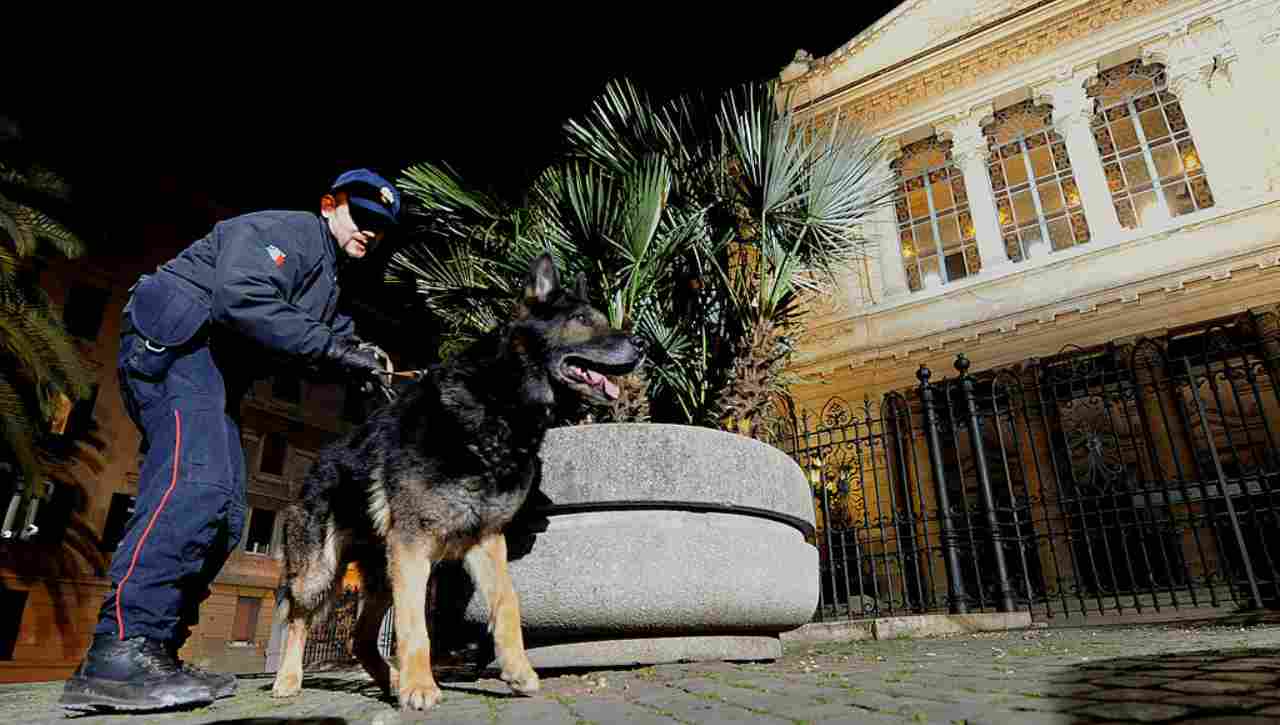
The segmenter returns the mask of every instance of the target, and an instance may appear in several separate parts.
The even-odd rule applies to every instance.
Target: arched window
[[[1092,126],[1119,220],[1123,227],[1136,229],[1155,216],[1176,216],[1213,206],[1214,198],[1179,102],[1167,89],[1164,68],[1158,64],[1144,65],[1137,59],[1102,72],[1088,94],[1096,100]]]
[[[1017,262],[1026,259],[1031,249],[1048,243],[1054,251],[1090,241],[1090,234],[1081,199],[1063,139],[1051,126],[1052,108],[1028,100],[1001,110],[984,129],[990,151],[988,165],[1002,235],[1008,259]]]
[[[908,284],[912,291],[966,277],[979,271],[980,263],[973,224],[962,174],[951,159],[950,144],[933,136],[905,146],[901,155],[892,165],[899,182],[896,208],[901,248]]]

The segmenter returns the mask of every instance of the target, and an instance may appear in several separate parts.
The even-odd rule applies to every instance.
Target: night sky
[[[513,18],[494,3],[472,18],[442,19],[437,12],[361,3],[334,14],[299,21],[193,17],[181,22],[149,17],[150,28],[99,26],[89,17],[74,35],[26,34],[7,47],[0,115],[18,121],[26,153],[37,155],[73,182],[76,223],[114,257],[143,253],[144,227],[158,225],[187,240],[202,236],[215,219],[263,208],[312,209],[331,179],[347,167],[369,166],[394,179],[406,165],[425,160],[449,162],[470,182],[506,194],[516,192],[550,156],[564,120],[581,114],[609,79],[625,75],[659,96],[694,87],[720,88],[750,79],[774,77],[801,47],[821,58],[846,42],[896,4],[871,2],[833,12],[808,5],[781,15],[778,5],[749,14],[739,4],[719,10],[726,18],[658,17],[688,8],[681,5],[592,5],[595,15],[551,18],[544,13]],[[368,22],[369,12],[386,10],[386,21]],[[605,20],[603,9],[621,14]]]

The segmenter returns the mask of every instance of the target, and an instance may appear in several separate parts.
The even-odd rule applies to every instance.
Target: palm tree
[[[635,331],[649,343],[649,359],[604,418],[718,425],[728,416],[743,433],[753,428],[783,386],[802,295],[825,295],[848,264],[865,254],[869,241],[860,232],[862,219],[887,196],[888,184],[874,175],[880,146],[850,126],[819,134],[794,119],[770,83],[754,83],[719,94],[688,94],[660,104],[626,80],[610,83],[583,118],[566,123],[566,153],[536,179],[522,204],[510,205],[469,190],[452,170],[423,162],[406,169],[400,182],[420,223],[419,236],[393,259],[389,281],[414,285],[451,332],[451,344],[497,325],[529,259],[547,250],[569,274],[582,274],[614,326]]]
[[[731,179],[725,201],[739,222],[727,270],[721,270],[721,281],[731,303],[733,373],[719,392],[718,409],[726,423],[743,434],[763,435],[762,422],[790,381],[785,371],[794,350],[794,336],[802,323],[801,309],[805,300],[832,295],[840,279],[874,247],[875,237],[866,233],[869,215],[891,199],[892,183],[881,162],[882,145],[855,124],[835,122],[823,130],[796,119],[788,99],[778,99],[775,88],[756,85],[726,96],[721,118],[727,143],[725,172]]]
[[[79,257],[86,248],[80,238],[61,223],[34,206],[39,200],[66,200],[70,192],[65,182],[56,174],[35,164],[25,168],[0,158],[0,458],[14,462],[22,473],[28,497],[36,493],[48,461],[41,448],[53,414],[89,394],[89,375],[65,328],[53,314],[46,293],[25,274],[38,251],[49,250],[69,258]]]

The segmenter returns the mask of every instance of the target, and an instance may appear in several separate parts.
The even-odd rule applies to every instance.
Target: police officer
[[[246,509],[244,464],[238,421],[241,398],[255,379],[282,372],[280,367],[351,374],[366,380],[384,370],[385,353],[355,336],[351,318],[338,312],[338,270],[347,262],[365,257],[397,222],[401,199],[393,185],[368,169],[342,173],[320,201],[319,212],[265,211],[228,219],[135,285],[123,316],[118,370],[125,407],[142,434],[142,462],[135,510],[109,568],[113,586],[103,602],[90,649],[64,689],[61,706],[74,710],[147,710],[207,703],[235,692],[235,677],[206,671],[177,659],[209,586],[241,538]]]

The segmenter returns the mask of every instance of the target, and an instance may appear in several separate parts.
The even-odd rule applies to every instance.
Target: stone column
[[[1085,84],[1099,73],[1096,63],[1079,69],[1067,67],[1059,71],[1052,79],[1034,86],[1033,93],[1038,98],[1045,98],[1053,107],[1053,126],[1063,137],[1092,239],[1107,242],[1116,239],[1122,232],[1105,175],[1096,142],[1090,127],[1094,103],[1086,94]]]
[[[880,273],[880,296],[882,300],[903,296],[910,292],[905,271],[894,203],[895,191],[888,194],[882,204],[874,213],[871,224],[871,231],[877,236]],[[873,177],[876,183],[884,184],[887,191],[899,180],[890,165],[901,153],[900,144],[895,140],[885,142],[885,152]]]
[[[982,119],[993,115],[992,105],[985,104],[960,115],[953,116],[935,125],[938,133],[952,141],[952,155],[963,174],[970,210],[975,226],[975,231],[982,268],[981,273],[986,276],[997,276],[1006,272],[1011,264],[1004,247],[987,165],[988,147],[981,126]]]
[[[1217,206],[1228,207],[1236,206],[1262,189],[1263,181],[1261,153],[1262,140],[1255,135],[1249,125],[1240,123],[1241,118],[1247,115],[1240,105],[1244,100],[1233,86],[1231,68],[1237,59],[1237,54],[1221,21],[1212,16],[1178,29],[1142,47],[1143,63],[1158,62],[1165,66],[1169,89],[1180,101]],[[1275,89],[1255,89],[1265,94]]]

